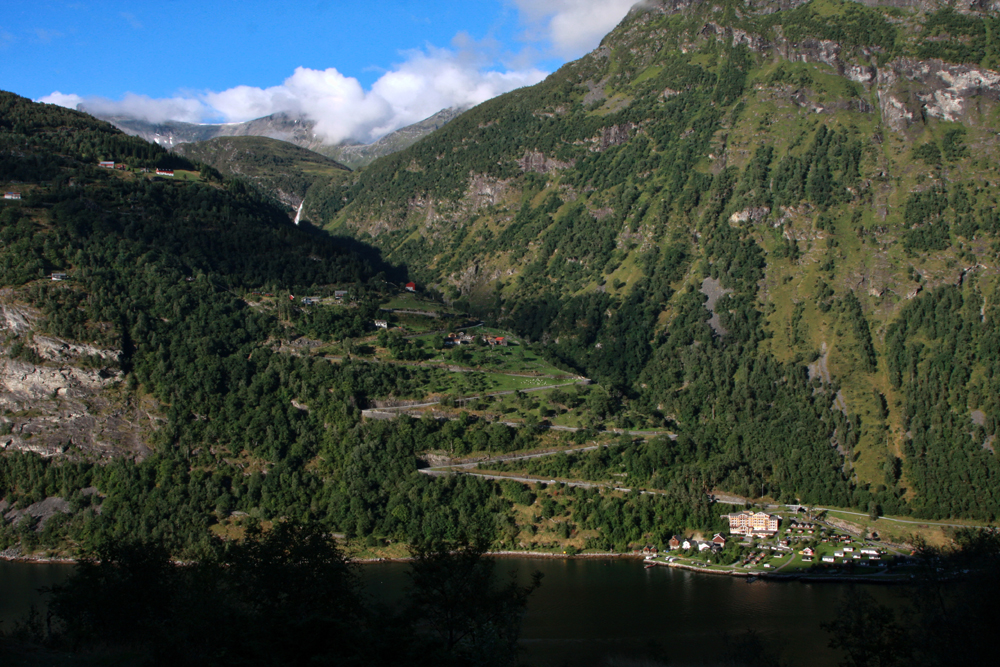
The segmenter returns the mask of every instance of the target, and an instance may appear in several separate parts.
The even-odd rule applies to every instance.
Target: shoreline
[[[576,559],[610,558],[619,559],[626,558],[640,560],[644,558],[641,554],[606,552],[597,553],[565,554],[541,552],[519,551],[488,551],[483,555],[498,558],[551,559],[555,558],[568,560]],[[396,557],[392,558],[358,558],[348,559],[352,563],[367,564],[403,562],[412,561],[413,557]]]
[[[903,585],[910,583],[908,580],[895,578],[868,578],[860,576],[813,575],[806,573],[778,573],[717,570],[679,563],[646,560],[641,554],[606,552],[574,555],[553,553],[522,551],[485,552],[484,556],[499,558],[526,559],[628,559],[635,560],[658,567],[667,567],[706,575],[723,576],[779,582]],[[74,565],[78,563],[77,559],[65,557],[44,557],[0,555],[0,561],[36,565]],[[351,564],[366,565],[389,563],[404,563],[412,561],[413,557],[397,557],[395,558],[351,558],[346,561]],[[174,561],[178,565],[190,564],[182,561]]]
[[[786,574],[759,572],[723,571],[677,563],[668,563],[649,561],[657,565],[694,572],[700,574],[746,578],[751,578],[775,582],[830,583],[897,585],[904,585],[910,583],[907,579],[887,578],[869,578],[853,575],[841,576],[820,574],[816,575],[805,573],[790,573]]]

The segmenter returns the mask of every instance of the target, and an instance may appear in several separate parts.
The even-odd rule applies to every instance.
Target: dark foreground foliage
[[[866,592],[852,588],[845,592],[834,621],[824,626],[831,636],[830,647],[844,652],[841,664],[846,667],[885,667],[900,666],[929,667],[946,664],[992,664],[996,658],[995,631],[1000,618],[995,601],[1000,592],[1000,534],[995,531],[967,531],[958,533],[955,546],[949,549],[921,548],[919,555],[922,572],[915,576],[914,585],[900,591],[901,604],[892,606],[879,603]]]

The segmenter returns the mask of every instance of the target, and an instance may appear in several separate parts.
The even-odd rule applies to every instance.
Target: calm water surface
[[[541,666],[655,665],[662,662],[643,662],[640,658],[663,656],[673,665],[713,665],[724,649],[725,635],[736,636],[752,628],[786,664],[834,667],[840,658],[827,648],[829,638],[819,625],[831,620],[845,586],[837,584],[768,583],[760,581],[749,584],[742,578],[698,574],[665,567],[644,569],[641,562],[629,559],[509,559],[499,560],[499,571],[516,571],[525,583],[534,569],[544,574],[541,588],[532,597],[521,634],[530,664]],[[369,591],[392,602],[408,583],[405,564],[391,563],[366,566],[361,570]],[[865,590],[881,601],[892,603],[896,598],[891,587],[868,586]]]
[[[41,611],[45,609],[45,599],[37,589],[62,582],[73,573],[73,566],[66,564],[28,564],[0,560],[0,630],[10,631],[16,621],[23,619],[33,605]]]
[[[514,571],[525,583],[534,569],[544,574],[542,587],[531,598],[522,634],[527,659],[537,667],[658,664],[635,659],[659,655],[668,657],[671,665],[712,665],[723,650],[725,635],[737,635],[751,628],[789,665],[808,664],[812,667],[833,667],[839,659],[826,648],[828,637],[819,624],[832,620],[843,586],[832,584],[746,582],[736,578],[696,574],[663,567],[644,569],[637,560],[613,559],[601,560],[501,559],[497,568],[502,572]],[[42,606],[44,602],[36,589],[63,581],[72,571],[72,566],[0,562],[0,628],[10,628],[13,620],[23,615],[32,604]],[[398,600],[408,584],[406,563],[365,564],[360,570],[369,594],[390,604]],[[866,587],[877,599],[892,602],[895,590],[887,587]]]

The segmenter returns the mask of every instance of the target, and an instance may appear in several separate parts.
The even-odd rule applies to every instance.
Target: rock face
[[[564,162],[546,156],[542,153],[538,151],[528,151],[519,162],[519,165],[524,172],[534,172],[546,174],[555,171],[572,167],[574,163]]]
[[[73,448],[89,455],[101,457],[128,454],[142,456],[149,452],[145,441],[155,425],[154,406],[139,406],[120,389],[122,374],[117,368],[118,351],[41,335],[33,335],[37,316],[30,309],[8,303],[0,305],[0,410],[5,416],[0,419],[0,450],[34,452],[44,456],[55,456],[67,453]],[[15,342],[32,354],[10,357]]]
[[[35,530],[40,533],[44,528],[46,522],[57,513],[69,514],[72,510],[69,502],[62,498],[56,497],[50,497],[42,501],[34,503],[21,510],[11,510],[3,515],[4,519],[17,525],[28,516],[36,520]]]

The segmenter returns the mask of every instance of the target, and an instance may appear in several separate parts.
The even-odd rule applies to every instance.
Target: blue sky
[[[159,120],[171,119],[198,122],[241,121],[279,111],[296,112],[318,121],[317,129],[335,141],[346,139],[369,140],[450,106],[475,104],[513,88],[533,84],[565,62],[591,50],[626,14],[632,0],[433,0],[264,2],[257,0],[163,0],[159,2],[13,1],[0,14],[0,88],[39,100]]]

